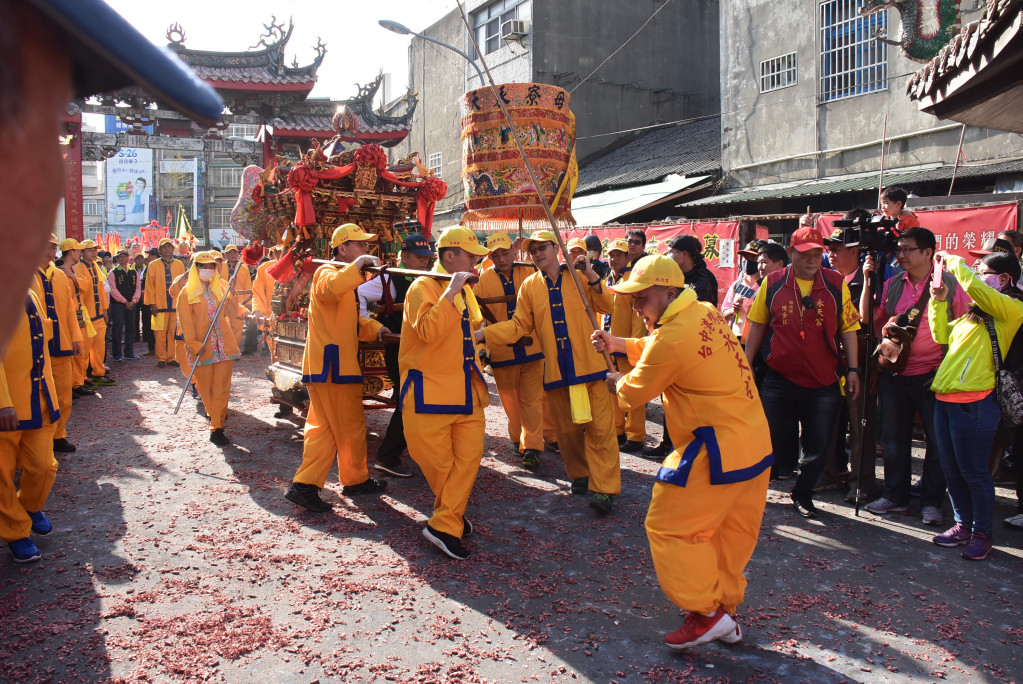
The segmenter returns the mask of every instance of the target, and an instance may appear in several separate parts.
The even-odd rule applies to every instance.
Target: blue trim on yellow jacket
[[[429,404],[425,403],[423,372],[417,369],[409,369],[405,382],[402,387],[399,399],[399,406],[403,405],[406,394],[411,385],[414,389],[415,412],[425,414],[459,414],[468,415],[473,413],[473,398],[471,381],[473,371],[478,376],[481,382],[486,383],[475,361],[476,357],[476,349],[469,320],[468,306],[462,313],[461,324],[463,335],[463,367],[465,400],[463,404]]]
[[[50,396],[48,388],[44,382],[45,366],[45,348],[43,344],[45,337],[41,317],[31,297],[27,297],[25,305],[25,310],[28,317],[32,354],[32,368],[30,372],[31,392],[30,404],[31,408],[31,418],[27,420],[19,420],[18,430],[38,429],[42,427],[42,410],[40,394],[44,392],[49,411],[51,424],[60,419],[60,412],[56,405],[55,398]]]
[[[506,361],[494,362],[490,364],[492,368],[498,368],[524,364],[544,359],[543,353],[536,353],[531,355],[527,355],[524,347],[512,347],[514,358]],[[516,296],[516,291],[513,279],[509,280],[499,271],[494,267],[492,267],[499,277],[502,285],[504,295],[512,297]],[[517,302],[513,299],[507,303],[507,313],[506,320],[511,320],[515,312]]]
[[[60,348],[61,330],[55,304],[55,300],[52,280],[48,279],[42,269],[38,269],[44,293],[44,298],[48,317],[52,323],[52,337],[49,343],[50,357],[62,357],[74,355],[74,349],[62,350]]]
[[[704,426],[693,430],[694,439],[685,448],[681,456],[678,468],[674,469],[662,466],[655,477],[658,481],[682,487],[686,487],[691,467],[701,448],[705,446],[710,463],[710,485],[734,484],[754,479],[774,463],[773,451],[753,466],[726,472],[723,469],[722,459],[714,428],[709,426]]]
[[[344,376],[340,375],[340,350],[337,344],[324,345],[322,367],[322,372],[315,374],[303,375],[302,383],[325,383],[329,382],[335,384],[361,384],[363,379],[361,374]]]
[[[547,275],[542,275],[547,286],[552,324],[557,346],[557,361],[561,374],[561,380],[549,383],[544,383],[545,390],[602,380],[607,377],[607,369],[583,376],[577,376],[575,372],[573,351],[566,320],[562,292],[563,275],[566,267],[562,266],[556,282],[552,282]]]

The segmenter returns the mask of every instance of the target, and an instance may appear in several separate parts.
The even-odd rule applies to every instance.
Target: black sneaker
[[[627,437],[625,433],[617,435],[618,446],[620,447],[620,448],[625,445],[627,441]]]
[[[598,514],[605,515],[609,514],[612,510],[613,506],[613,495],[604,493],[594,493],[593,498],[589,501],[589,506],[598,512]]]
[[[55,452],[68,453],[72,453],[76,452],[76,447],[65,438],[62,438],[53,440],[53,449]]]
[[[158,361],[157,366],[159,368],[163,368],[167,366],[166,362],[162,361]]]
[[[387,482],[383,480],[376,480],[369,478],[364,482],[356,485],[346,486],[342,487],[342,494],[346,496],[369,494],[379,494],[385,490],[387,486]]]
[[[224,433],[223,429],[213,429],[210,434],[210,441],[217,446],[225,446],[231,443]]]
[[[449,557],[458,560],[465,560],[469,558],[470,554],[462,545],[460,539],[454,536],[434,529],[428,525],[423,530],[423,536]]]
[[[640,451],[641,456],[650,460],[663,460],[671,450],[671,443],[663,439],[660,443],[655,446],[645,447]]]
[[[571,492],[575,495],[585,495],[588,491],[589,477],[584,477],[582,478],[574,479],[571,484]]]
[[[522,460],[522,464],[523,468],[532,471],[536,470],[540,464],[540,452],[534,449],[527,449],[523,451]]]
[[[278,404],[278,409],[273,416],[276,418],[282,418],[286,417],[291,416],[293,412],[293,408],[289,405],[283,404]]]
[[[313,485],[297,483],[292,483],[289,489],[284,496],[288,500],[313,512],[324,512],[332,510],[332,506],[319,497],[319,488]]]
[[[412,477],[413,473],[405,468],[399,458],[393,462],[377,460],[373,467],[386,474],[402,478],[408,478]]]
[[[198,392],[196,384],[192,384],[191,387],[191,394],[193,399],[199,399],[200,397],[199,393]]]
[[[560,449],[557,442],[551,442],[547,444],[547,450],[556,453],[560,453]]]
[[[76,396],[94,396],[98,393],[94,389],[90,389],[83,386],[79,387],[73,388],[72,393]]]
[[[117,386],[117,381],[113,378],[105,375],[105,376],[96,377],[92,379],[92,384],[96,386]]]
[[[818,517],[818,512],[810,498],[798,498],[793,494],[790,496],[795,506],[797,513],[804,518],[809,519],[814,519]]]
[[[463,516],[462,518],[463,524],[463,533],[462,537],[465,538],[471,536],[473,533],[473,527],[471,523],[467,518]]]
[[[644,447],[644,442],[633,440],[627,440],[619,444],[619,451],[623,453],[636,453],[642,451]]]
[[[524,452],[520,448],[520,443],[513,442],[513,455],[519,458],[522,458]]]
[[[170,366],[175,367],[179,367],[179,362],[175,360],[172,360],[165,363]]]

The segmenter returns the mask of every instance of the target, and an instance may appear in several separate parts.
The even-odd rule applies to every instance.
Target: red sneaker
[[[711,616],[705,616],[697,612],[691,612],[687,615],[683,627],[665,636],[665,645],[674,650],[681,650],[720,639],[724,640],[728,643],[734,643],[742,638],[736,621],[721,607]]]

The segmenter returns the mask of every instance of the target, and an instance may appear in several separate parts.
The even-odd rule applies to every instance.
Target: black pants
[[[151,309],[149,305],[141,305],[136,308],[140,308],[142,339],[148,346],[150,352],[155,352],[155,337],[151,327]]]
[[[133,355],[133,343],[137,335],[136,321],[134,310],[129,311],[124,303],[112,301],[110,305],[111,337],[111,351],[114,359]],[[122,342],[124,351],[122,355]]]
[[[398,344],[390,344],[385,347],[384,355],[387,372],[393,383],[393,399],[396,405],[390,420],[384,437],[377,451],[376,460],[382,463],[394,463],[400,460],[401,455],[408,446],[404,435],[402,414],[400,402],[400,375],[398,365]]]
[[[882,372],[879,385],[880,404],[883,416],[881,441],[884,449],[885,498],[899,505],[905,505],[909,502],[912,471],[912,440],[915,414],[919,414],[926,438],[926,445],[921,486],[921,507],[941,507],[945,496],[946,484],[934,438],[935,395],[930,388],[934,378],[934,372],[913,376],[894,375],[889,372]]]

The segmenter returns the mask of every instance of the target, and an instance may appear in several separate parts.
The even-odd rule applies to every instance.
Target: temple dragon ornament
[[[901,34],[898,41],[888,39],[882,32],[874,37],[887,44],[900,47],[905,55],[914,61],[925,62],[934,57],[942,47],[948,43],[960,28],[960,0],[865,0],[859,14],[865,16],[890,8],[898,12],[901,19]]]

